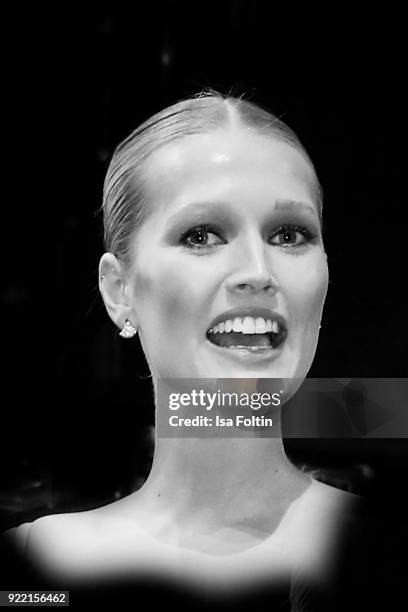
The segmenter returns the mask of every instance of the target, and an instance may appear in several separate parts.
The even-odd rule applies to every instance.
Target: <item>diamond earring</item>
[[[127,318],[124,325],[122,329],[119,333],[120,336],[127,339],[128,338],[132,338],[137,332],[137,330],[133,325]]]

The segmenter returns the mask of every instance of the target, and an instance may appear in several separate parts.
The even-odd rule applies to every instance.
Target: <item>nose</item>
[[[269,295],[277,293],[280,289],[279,283],[271,267],[271,246],[266,244],[259,238],[252,238],[245,243],[238,246],[239,252],[234,254],[234,266],[235,270],[229,277],[227,281],[227,289],[233,293],[256,293],[263,292]]]

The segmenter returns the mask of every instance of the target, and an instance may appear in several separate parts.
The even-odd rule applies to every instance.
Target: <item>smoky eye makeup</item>
[[[268,243],[273,246],[284,248],[298,249],[300,248],[309,246],[312,242],[314,237],[306,226],[295,224],[284,224],[279,226],[268,239]]]
[[[236,225],[235,217],[230,213],[229,209],[225,210],[223,206],[216,207],[208,204],[208,207],[197,206],[185,211],[182,210],[173,217],[168,220],[165,236],[166,242],[173,245],[182,244],[187,238],[189,234],[195,231],[203,233],[208,232],[214,233],[225,240],[233,235]]]
[[[167,244],[174,246],[179,246],[196,250],[210,250],[214,247],[226,244],[242,231],[243,222],[239,215],[229,207],[220,203],[216,205],[202,205],[181,210],[168,220],[167,228],[164,239]],[[318,243],[321,239],[321,229],[317,211],[306,205],[293,205],[290,201],[287,206],[282,203],[272,208],[271,212],[260,226],[259,231],[264,241],[272,245],[287,247],[291,246],[295,247]]]
[[[176,244],[182,241],[188,234],[194,230],[201,230],[209,231],[220,234],[225,234],[227,230],[224,224],[218,223],[206,217],[199,217],[201,218],[186,219],[182,222],[171,225],[166,233],[166,239],[169,243]]]
[[[190,228],[181,234],[179,243],[187,248],[196,249],[211,248],[219,245],[226,244],[227,240],[223,236],[223,231],[216,226],[210,223],[204,223]]]
[[[318,242],[321,238],[321,227],[319,218],[314,212],[307,208],[303,210],[293,211],[280,210],[274,214],[265,227],[265,237],[268,239],[280,231],[290,230],[301,232],[307,242]]]
[[[302,250],[300,249],[306,247],[317,241],[319,237],[315,230],[306,225],[292,222],[284,222],[279,225],[274,225],[273,229],[266,234],[265,242],[273,246],[290,249]],[[178,242],[181,246],[197,251],[211,250],[216,247],[227,244],[232,236],[224,235],[224,231],[217,226],[211,223],[202,223],[197,225],[192,226],[181,233]]]

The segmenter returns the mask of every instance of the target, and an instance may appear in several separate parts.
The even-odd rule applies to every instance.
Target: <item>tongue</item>
[[[210,334],[210,338],[212,342],[220,346],[226,347],[242,345],[243,346],[272,346],[269,333],[261,334],[243,334],[239,332],[229,332],[231,333],[215,334]]]

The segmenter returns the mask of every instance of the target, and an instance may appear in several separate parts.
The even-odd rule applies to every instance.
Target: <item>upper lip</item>
[[[212,329],[216,325],[229,319],[233,319],[237,317],[242,318],[249,316],[255,318],[261,317],[266,320],[277,321],[281,329],[282,328],[287,329],[287,325],[284,316],[268,308],[251,305],[247,306],[241,306],[226,311],[215,317],[209,326],[208,330]]]

